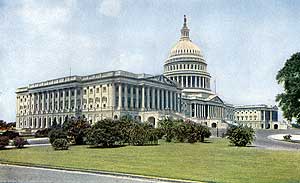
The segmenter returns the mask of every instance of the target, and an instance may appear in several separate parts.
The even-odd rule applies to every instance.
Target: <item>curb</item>
[[[157,182],[161,182],[180,183],[199,183],[199,181],[187,180],[176,179],[168,178],[156,177],[152,176],[140,175],[131,174],[127,173],[115,172],[105,171],[97,170],[79,169],[73,168],[59,167],[43,165],[39,165],[27,163],[11,162],[7,161],[1,162],[0,160],[0,165],[13,165],[27,167],[39,168],[53,170],[61,170],[73,172],[78,172],[95,174],[99,175],[103,175],[120,177],[136,179],[140,179],[152,181]]]

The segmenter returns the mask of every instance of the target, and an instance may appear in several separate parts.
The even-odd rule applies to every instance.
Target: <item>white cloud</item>
[[[105,16],[116,17],[120,14],[121,10],[121,1],[119,0],[103,0],[100,4],[99,11],[101,14],[105,15]]]
[[[72,11],[76,6],[76,1],[74,0],[67,0],[63,1],[59,4],[52,4],[42,1],[31,0],[29,1],[25,1],[22,6],[19,10],[18,13],[19,15],[22,19],[25,24],[28,31],[37,32],[41,32],[58,29],[69,21],[72,15]]]
[[[125,52],[126,53],[122,53],[114,59],[110,65],[111,68],[109,69],[118,70],[123,70],[136,73],[140,73],[145,70],[145,66],[148,65],[148,64],[142,54],[137,53],[133,53]]]

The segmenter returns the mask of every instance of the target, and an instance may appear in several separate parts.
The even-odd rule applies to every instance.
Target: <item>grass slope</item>
[[[210,139],[210,143],[198,143],[194,144],[174,143],[163,143],[157,146],[130,146],[106,149],[100,148],[90,148],[87,146],[71,146],[69,151],[55,151],[50,147],[35,147],[22,149],[4,150],[0,151],[0,162],[19,162],[42,165],[61,167],[120,172],[162,177],[214,182],[276,182],[298,182],[300,179],[300,153],[289,151],[276,151],[257,149],[253,147],[241,148],[230,146],[226,139]]]

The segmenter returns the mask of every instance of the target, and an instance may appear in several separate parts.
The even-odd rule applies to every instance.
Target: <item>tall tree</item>
[[[283,85],[284,89],[284,93],[278,94],[275,101],[279,102],[279,106],[282,108],[284,117],[291,121],[293,119],[291,118],[296,118],[298,123],[300,123],[300,52],[293,54],[290,59],[287,60],[284,66],[278,73],[276,77],[278,83]]]

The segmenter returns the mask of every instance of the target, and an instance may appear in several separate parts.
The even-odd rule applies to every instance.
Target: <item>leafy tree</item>
[[[6,131],[1,135],[3,136],[7,136],[10,140],[14,139],[14,138],[19,136],[19,133],[14,131],[6,130],[8,131]]]
[[[86,137],[87,129],[91,128],[90,127],[90,124],[83,118],[77,118],[79,119],[73,118],[70,119],[64,122],[63,126],[63,130],[67,132],[68,136],[69,137],[71,142],[73,142],[78,145],[84,144],[84,138]]]
[[[116,121],[108,119],[104,119],[104,120],[99,121],[92,126],[88,131],[87,136],[87,140],[88,144],[95,146],[111,147],[115,145],[119,142],[119,144],[122,140],[122,135],[119,129],[118,121]]]
[[[291,118],[296,118],[298,123],[300,123],[300,52],[293,54],[290,59],[287,60],[284,66],[278,73],[276,77],[277,80],[279,84],[283,84],[284,89],[284,93],[278,94],[275,101],[279,102],[279,106],[282,108],[284,117],[291,121],[293,119]]]
[[[53,129],[49,132],[48,136],[49,136],[50,143],[53,144],[53,143],[56,139],[60,139],[64,138],[62,139],[67,139],[67,134],[64,130],[63,132],[63,129]]]
[[[254,139],[255,132],[254,131],[251,127],[239,125],[240,126],[230,126],[227,132],[228,138],[233,145],[238,146],[245,146],[252,143]]]

